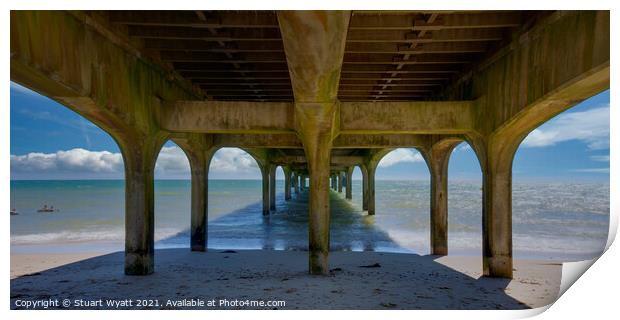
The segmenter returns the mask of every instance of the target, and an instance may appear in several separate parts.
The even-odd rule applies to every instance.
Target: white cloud
[[[160,174],[164,175],[169,174],[189,174],[189,162],[185,154],[179,147],[175,146],[169,147],[163,147],[160,152],[157,159],[155,169],[156,174]]]
[[[584,169],[576,169],[570,170],[571,172],[588,173],[609,173],[611,169],[607,168],[586,168]]]
[[[63,174],[69,174],[74,179],[82,174],[89,178],[96,177],[97,175],[122,178],[124,173],[122,154],[105,151],[92,151],[80,148],[76,148],[65,151],[58,151],[54,153],[30,153],[23,155],[10,155],[11,174],[17,177],[35,178],[40,177],[44,178],[48,177],[61,178]],[[221,148],[214,156],[211,162],[210,173],[217,174],[239,174],[250,173],[258,170],[255,160],[245,151],[235,148]],[[170,178],[189,177],[189,162],[183,151],[177,146],[163,147],[158,156],[155,168],[155,173],[158,178]],[[238,178],[243,176],[234,176]]]
[[[610,131],[609,127],[610,115],[610,110],[609,105],[581,112],[577,112],[562,114],[539,127],[530,133],[523,142],[521,146],[528,147],[542,147],[551,146],[564,141],[578,140],[586,143],[589,149],[593,150],[608,149]]]
[[[465,151],[469,151],[472,150],[472,149],[469,143],[463,142],[461,143],[460,143],[456,149],[457,152]]]
[[[122,172],[123,168],[122,156],[118,153],[113,153],[106,151],[91,151],[79,148],[63,151],[58,151],[55,153],[29,153],[25,155],[10,155],[11,172],[26,173],[49,172],[76,172],[99,173],[111,173]]]
[[[424,162],[424,160],[420,153],[414,150],[401,148],[402,149],[397,149],[389,153],[381,159],[378,165],[380,167],[388,167],[394,165],[398,163],[407,163]]]
[[[593,155],[589,157],[592,161],[603,162],[609,162],[610,160],[610,156],[608,155]]]
[[[258,169],[256,161],[246,152],[237,148],[222,148],[215,153],[210,165],[210,172],[219,173],[245,173],[256,170]]]

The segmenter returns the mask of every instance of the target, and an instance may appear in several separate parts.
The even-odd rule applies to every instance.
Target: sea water
[[[124,180],[69,180],[65,181],[11,181],[11,206],[20,214],[11,216],[11,250],[15,252],[68,251],[122,250],[124,235]],[[514,256],[518,258],[541,258],[568,261],[590,259],[600,254],[605,247],[609,226],[609,183],[513,183],[513,238]],[[353,201],[346,200],[343,193],[331,191],[331,225],[330,242],[331,250],[406,252],[428,255],[430,244],[430,194],[428,181],[389,181],[377,180],[376,185],[376,215],[370,216],[362,210],[361,181],[353,181]],[[292,201],[284,201],[283,181],[277,181],[276,211],[267,216],[262,216],[261,185],[260,180],[209,180],[208,247],[213,248],[295,250],[307,250],[308,239],[307,191],[293,196]],[[449,202],[448,241],[450,254],[481,255],[482,195],[480,182],[449,181]],[[155,232],[156,248],[189,247],[190,205],[190,180],[156,180],[155,185]],[[37,212],[44,204],[59,210],[51,213]]]

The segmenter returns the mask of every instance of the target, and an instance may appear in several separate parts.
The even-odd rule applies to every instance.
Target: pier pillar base
[[[186,136],[188,137],[172,139],[184,152],[188,158],[191,171],[191,204],[190,245],[191,251],[206,251],[207,247],[207,232],[208,202],[208,174],[209,164],[213,155],[216,150],[211,144],[207,142],[206,136],[201,134],[192,134]]]
[[[265,165],[260,165],[260,167],[262,178],[262,212],[264,216],[269,215],[270,213],[270,173],[270,164],[263,164]]]
[[[431,255],[448,255],[448,164],[451,153],[455,146],[462,142],[459,140],[450,140],[446,139],[433,144],[428,150],[421,150],[428,165],[431,177],[430,214],[430,233]]]
[[[142,136],[118,142],[122,152],[125,169],[125,259],[124,272],[128,275],[145,275],[153,273],[154,269],[154,167],[159,151],[165,139],[159,137]]]
[[[376,164],[367,164],[367,205],[368,215],[375,215],[375,178]]]
[[[270,165],[269,174],[269,209],[275,212],[276,208],[276,172],[277,166],[275,165]]]
[[[283,167],[284,173],[284,179],[285,197],[285,201],[287,201],[291,200],[291,174],[292,174],[291,170],[287,167]]]
[[[512,162],[520,140],[507,134],[502,137],[495,136],[484,139],[474,139],[470,143],[476,152],[481,164],[483,175],[483,254],[483,275],[493,277],[512,278],[513,274],[512,245],[512,204],[511,200],[512,184]]]
[[[330,227],[329,185],[330,171],[330,159],[332,143],[332,128],[334,124],[337,105],[333,103],[296,103],[295,108],[298,134],[303,144],[307,160],[310,180],[309,209],[309,273],[314,274],[329,274],[328,262]]]
[[[368,195],[369,191],[368,176],[368,171],[366,167],[367,166],[361,166],[362,176],[363,180],[362,181],[362,207],[364,211],[368,211]]]

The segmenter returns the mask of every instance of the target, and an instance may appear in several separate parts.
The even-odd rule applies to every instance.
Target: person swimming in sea
[[[53,206],[48,207],[47,204],[43,204],[45,205],[40,209],[36,211],[39,212],[53,212],[57,210],[54,210]]]

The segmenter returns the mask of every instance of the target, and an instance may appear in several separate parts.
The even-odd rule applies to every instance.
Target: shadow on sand
[[[155,273],[148,276],[124,276],[123,270],[124,253],[118,252],[84,260],[11,280],[11,308],[20,310],[19,301],[58,299],[70,299],[72,309],[116,309],[107,305],[107,299],[134,299],[133,304],[120,309],[185,308],[168,302],[184,299],[215,300],[216,306],[187,306],[200,309],[473,309],[521,309],[529,307],[505,293],[509,280],[470,276],[438,262],[434,256],[422,256],[410,253],[393,253],[371,252],[379,246],[399,247],[386,233],[377,228],[337,193],[332,192],[332,217],[330,265],[332,269],[329,276],[312,276],[307,274],[307,216],[305,203],[307,194],[303,193],[288,202],[278,201],[278,210],[268,217],[262,217],[260,202],[209,222],[211,239],[229,241],[235,246],[235,240],[256,239],[263,250],[211,250],[207,252],[192,252],[184,248],[158,249],[155,256]],[[236,300],[284,300],[286,306],[250,306],[232,307],[219,305],[221,299]],[[183,233],[174,237],[160,241],[159,245],[174,244],[187,236]],[[137,299],[151,299],[158,302],[145,307],[136,307]],[[76,304],[76,299],[87,301],[102,301],[101,305],[87,306]],[[366,239],[363,244],[355,239]],[[366,252],[349,252],[362,249]],[[268,249],[287,249],[282,251]]]
[[[262,208],[262,202],[257,202],[212,220],[208,224],[208,247],[215,249],[226,249],[303,250],[308,251],[308,208],[307,203],[308,192],[302,192],[288,201],[284,201],[283,193],[278,194],[276,200],[276,209],[268,217],[261,214]],[[400,246],[383,230],[374,225],[374,216],[369,216],[363,212],[349,201],[345,200],[341,194],[331,191],[330,196],[331,219],[330,224],[330,251],[370,251],[413,252]],[[176,248],[189,246],[189,228],[173,236],[157,241],[156,248]]]

